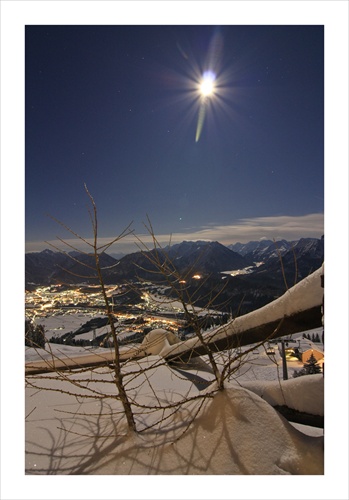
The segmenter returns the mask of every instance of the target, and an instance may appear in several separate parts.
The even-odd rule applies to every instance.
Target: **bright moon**
[[[214,87],[215,75],[211,72],[205,72],[200,86],[200,92],[203,96],[207,96],[212,95],[214,91]]]

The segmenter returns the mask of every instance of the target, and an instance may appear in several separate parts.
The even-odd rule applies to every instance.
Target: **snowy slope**
[[[323,448],[323,437],[310,436],[299,431],[282,417],[261,397],[233,382],[225,390],[206,400],[203,408],[191,426],[185,431],[201,400],[196,400],[186,404],[163,424],[138,435],[128,435],[123,419],[118,414],[119,403],[113,399],[104,400],[102,407],[100,402],[81,397],[77,400],[65,394],[27,389],[26,410],[28,417],[26,423],[27,450],[26,467],[28,474],[164,474],[168,475],[189,474],[199,475],[244,474],[323,474],[324,455]],[[137,394],[137,401],[140,405],[158,401],[177,401],[183,394],[192,395],[199,394],[199,390],[192,382],[164,364],[161,357],[151,356],[141,361],[141,366],[149,368],[147,378],[152,384],[144,383],[144,376],[140,374],[128,387],[130,393]],[[94,387],[113,395],[113,385],[107,385],[101,380],[112,380],[110,372],[100,369],[93,373]],[[136,410],[138,428],[156,422],[157,413],[140,412]],[[81,392],[76,387],[61,381],[55,381],[44,376],[40,384],[63,390],[65,383],[71,392]],[[131,363],[126,370],[133,373],[135,366]],[[198,371],[197,376],[207,377],[207,373]],[[73,379],[77,382],[84,375],[76,375]],[[210,386],[204,391],[211,391],[215,387]]]

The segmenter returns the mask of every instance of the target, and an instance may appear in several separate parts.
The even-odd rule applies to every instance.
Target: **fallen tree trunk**
[[[211,341],[207,343],[208,347],[214,352],[218,352],[230,349],[270,340],[277,338],[312,329],[322,326],[322,318],[321,307],[318,306],[275,321],[264,323],[259,326],[236,333],[232,332],[224,337]],[[179,361],[184,362],[194,357],[205,355],[206,351],[203,345],[198,345],[179,354],[174,352],[163,356],[168,360],[178,359]]]

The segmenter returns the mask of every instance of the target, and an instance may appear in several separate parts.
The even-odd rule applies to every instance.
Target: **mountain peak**
[[[43,251],[39,252],[40,254],[45,255],[53,255],[59,252],[55,252],[50,249],[44,249]]]

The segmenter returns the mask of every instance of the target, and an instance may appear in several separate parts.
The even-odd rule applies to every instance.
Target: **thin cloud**
[[[320,238],[324,233],[324,214],[309,214],[301,216],[285,216],[263,217],[248,218],[240,219],[229,225],[220,225],[210,224],[196,230],[170,234],[155,234],[159,243],[164,246],[171,244],[179,243],[183,241],[218,241],[226,245],[238,242],[245,243],[252,240],[271,239],[277,239],[296,240],[303,237],[311,237]],[[134,236],[131,235],[124,238],[115,245],[109,249],[109,253],[125,253],[136,252],[139,248],[139,244]],[[28,242],[26,246],[26,251],[31,252],[40,251],[46,248],[51,244],[63,249],[63,245],[58,245],[56,240],[48,242]],[[137,237],[151,249],[152,247],[152,239],[150,234],[141,234]],[[67,238],[67,243],[72,246],[81,249],[81,241]],[[105,244],[113,238],[99,238],[99,245]],[[70,249],[66,247],[65,250],[69,251]]]
[[[210,225],[194,232],[189,232],[177,233],[172,235],[172,241],[177,242],[185,240],[193,240],[216,241],[226,244],[230,244],[238,242],[244,243],[252,240],[271,239],[280,239],[295,240],[304,237],[313,237],[320,238],[324,233],[324,218],[323,214],[310,214],[302,216],[285,216],[249,218],[241,219],[230,225]]]

